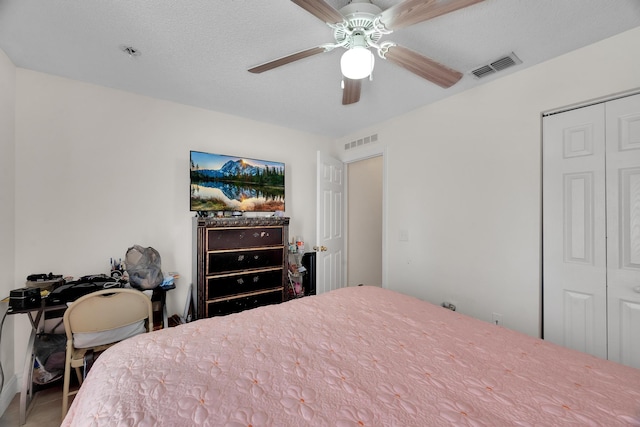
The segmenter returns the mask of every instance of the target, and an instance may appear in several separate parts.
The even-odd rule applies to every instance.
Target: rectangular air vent
[[[350,142],[345,143],[344,148],[345,150],[349,150],[358,147],[364,146],[378,141],[378,137],[377,133],[372,135],[368,136],[354,140]]]
[[[522,63],[522,62],[512,51],[512,53],[504,57],[498,59],[488,64],[479,67],[469,72],[473,75],[478,79],[482,78],[515,65]]]
[[[497,71],[488,65],[484,66],[476,69],[471,72],[475,77],[480,78],[481,78],[489,74],[495,73]]]

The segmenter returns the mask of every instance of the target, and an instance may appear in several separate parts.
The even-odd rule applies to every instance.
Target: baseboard
[[[12,401],[15,396],[18,392],[18,385],[19,383],[17,375],[15,375],[9,379],[4,386],[0,395],[0,416],[2,416]]]

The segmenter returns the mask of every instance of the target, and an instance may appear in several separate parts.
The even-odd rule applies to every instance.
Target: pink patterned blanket
[[[591,426],[640,425],[640,370],[603,360],[462,315],[392,291],[371,287],[357,287],[192,323],[131,338],[109,349],[97,360],[64,421],[63,426],[401,426],[488,425],[551,426],[570,425]]]

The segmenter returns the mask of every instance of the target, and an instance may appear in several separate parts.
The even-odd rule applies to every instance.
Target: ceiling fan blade
[[[343,105],[347,105],[359,102],[361,91],[361,83],[362,79],[355,80],[344,77],[343,79],[344,83],[342,103]]]
[[[286,56],[279,58],[275,60],[264,63],[251,68],[247,71],[254,73],[261,73],[283,65],[321,53],[326,51],[325,47],[319,46],[312,48],[308,49]]]
[[[323,0],[293,0],[291,1],[326,23],[333,24],[343,22],[344,18],[340,12]]]
[[[480,2],[485,0],[406,0],[384,11],[380,15],[380,20],[387,30],[393,31],[458,10]]]
[[[445,66],[410,49],[398,45],[389,47],[384,58],[390,61],[425,79],[426,79],[444,88],[447,88],[458,82],[462,77],[462,73]]]

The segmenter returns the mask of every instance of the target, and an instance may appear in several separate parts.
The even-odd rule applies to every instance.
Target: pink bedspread
[[[62,426],[306,426],[405,426],[484,425],[552,426],[567,425],[592,426],[640,425],[640,371],[560,347],[387,290],[370,287],[357,287],[197,322],[132,338],[108,350],[97,360],[64,421]]]

